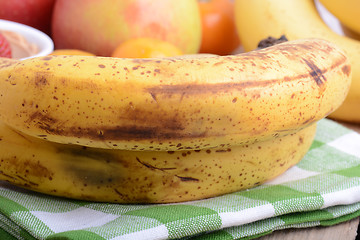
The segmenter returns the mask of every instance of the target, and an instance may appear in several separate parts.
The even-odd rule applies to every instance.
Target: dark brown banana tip
[[[270,36],[260,41],[257,47],[257,49],[261,49],[275,45],[281,43],[288,41],[287,37],[284,35],[283,35],[279,38],[277,38]]]

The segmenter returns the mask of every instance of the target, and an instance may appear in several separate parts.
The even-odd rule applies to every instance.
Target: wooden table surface
[[[317,227],[302,229],[289,229],[285,230],[277,231],[269,235],[257,239],[260,240],[355,240],[357,235],[359,224],[359,218],[355,218],[355,219],[332,226],[328,227]],[[354,124],[339,122],[341,124],[360,133],[360,124]],[[360,239],[360,230],[358,238]]]

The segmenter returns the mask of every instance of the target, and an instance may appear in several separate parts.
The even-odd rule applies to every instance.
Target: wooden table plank
[[[285,240],[355,240],[357,235],[357,230],[359,223],[359,218],[355,218],[355,219],[329,227],[317,227],[302,229],[292,229],[277,231],[269,235],[257,239],[259,240],[280,240],[278,239]]]

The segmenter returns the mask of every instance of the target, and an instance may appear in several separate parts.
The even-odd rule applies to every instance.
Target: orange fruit
[[[178,56],[183,54],[179,48],[168,42],[157,39],[149,38],[133,38],[135,39],[130,39],[121,43],[113,52],[111,56],[113,57],[126,58],[148,58],[165,57]]]
[[[234,9],[234,0],[198,0],[202,25],[202,40],[199,52],[202,53],[208,53],[220,55],[227,55],[232,53],[239,47],[240,43],[239,37],[237,33],[235,22]]]
[[[77,49],[57,49],[53,51],[50,55],[74,55],[91,56],[95,56],[95,54],[85,51]]]

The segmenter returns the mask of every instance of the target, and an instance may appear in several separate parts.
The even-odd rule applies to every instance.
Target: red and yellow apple
[[[201,39],[201,20],[197,0],[98,0],[57,0],[54,9],[52,25],[52,36],[56,48],[67,48],[84,50],[102,56],[110,56],[116,47],[123,42],[132,38],[146,37],[158,39],[169,42],[176,46],[185,54],[197,53],[200,47]]]
[[[49,35],[51,30],[51,22],[53,7],[56,0],[0,0],[0,19],[8,20],[24,24],[33,27],[42,31]]]

